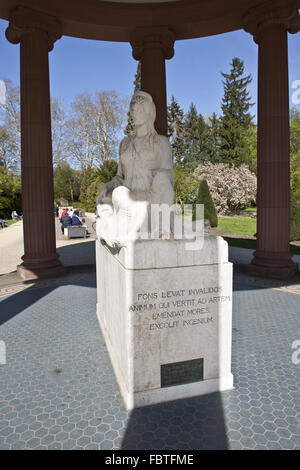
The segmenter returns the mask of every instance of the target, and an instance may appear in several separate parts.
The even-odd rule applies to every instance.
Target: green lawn
[[[219,215],[218,220],[218,227],[211,229],[221,230],[239,234],[244,234],[253,236],[256,232],[256,218],[252,218],[248,216],[238,216],[234,217],[226,216],[220,217]],[[234,246],[238,247],[247,248],[255,250],[256,248],[256,240],[228,237],[224,236],[223,238],[227,241],[230,246]],[[291,254],[300,254],[300,246],[291,246]],[[249,212],[255,212],[255,208],[251,208],[246,211]]]
[[[219,215],[218,220],[218,226],[213,229],[226,231],[234,233],[243,234],[253,236],[256,232],[256,218],[237,216],[233,217],[227,216],[220,217]]]
[[[8,219],[4,219],[8,226],[9,226],[15,223],[16,221],[17,220]]]
[[[248,239],[233,238],[227,237],[223,237],[228,243],[229,246],[232,246],[244,248],[255,250],[256,248],[256,240]],[[300,246],[290,245],[290,250],[292,254],[296,254],[299,255],[300,253]]]
[[[11,225],[17,222],[17,220],[10,219],[6,219],[5,222],[8,224],[6,225]]]

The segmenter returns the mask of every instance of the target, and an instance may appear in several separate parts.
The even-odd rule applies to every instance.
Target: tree
[[[246,87],[251,83],[252,79],[251,75],[244,76],[244,62],[237,57],[232,60],[230,74],[222,73],[224,79],[223,83],[224,89],[224,96],[222,100],[222,110],[223,114],[221,118],[220,135],[220,146],[222,162],[237,166],[246,162],[247,152],[247,148],[245,140],[245,134],[252,121],[252,117],[249,111],[251,106],[249,93]]]
[[[118,166],[116,160],[107,160],[97,169],[93,169],[91,168],[85,171],[83,177],[80,192],[80,201],[84,209],[90,211],[94,211],[96,204],[96,198],[103,184],[109,181],[116,175]]]
[[[80,186],[82,177],[81,172],[70,167],[70,165],[66,162],[62,161],[54,170],[54,195],[56,200],[63,198],[67,200],[75,201],[78,200],[80,193]]]
[[[88,93],[77,95],[71,105],[72,109],[72,114],[67,123],[67,127],[68,149],[74,163],[79,166],[83,170],[99,166],[105,161],[109,159],[117,158],[119,139],[118,133],[124,121],[126,101],[121,99],[115,91],[96,92],[94,96]]]
[[[204,204],[204,219],[209,219],[211,227],[217,227],[218,223],[218,219],[216,209],[213,200],[211,196],[210,190],[206,179],[202,179],[200,183],[199,188],[198,194],[194,205],[193,206],[193,212],[192,219],[196,221],[196,204]]]
[[[296,241],[300,240],[300,205],[296,198],[296,196],[291,191],[290,206],[290,240],[292,241]]]
[[[98,179],[99,178],[101,182],[106,183],[110,181],[117,173],[118,165],[116,161],[114,160],[108,160],[104,162],[103,163],[96,173]]]
[[[6,90],[5,99],[0,104],[0,116],[3,122],[0,133],[0,159],[7,168],[17,171],[20,169],[21,155],[21,134],[20,111],[20,87],[14,86],[10,80],[5,80],[5,86]],[[54,166],[66,160],[68,153],[65,132],[66,129],[65,124],[66,116],[62,104],[58,99],[51,98],[52,144],[53,160]],[[5,153],[5,161],[2,160]]]
[[[8,170],[14,170],[17,168],[18,164],[18,159],[14,157],[14,148],[7,130],[5,126],[0,126],[0,166],[1,166]]]
[[[6,93],[5,94],[5,99],[0,102],[0,117],[3,123],[1,135],[0,150],[2,163],[7,168],[15,171],[19,170],[21,157],[21,138],[20,115],[20,91],[19,87],[13,85],[11,81],[6,79],[4,80]]]
[[[184,165],[185,142],[184,133],[184,111],[179,105],[174,96],[172,94],[171,101],[168,107],[167,117],[168,121],[168,135],[172,147],[173,159],[176,164],[183,167]]]
[[[214,112],[211,116],[209,116],[207,121],[208,129],[206,141],[206,145],[207,157],[208,161],[214,163],[218,163],[221,161],[220,150],[220,121]]]
[[[300,150],[300,111],[298,111],[295,107],[291,109],[290,118],[290,138],[291,150],[291,154],[297,154]]]
[[[139,61],[137,66],[137,70],[136,70],[134,82],[133,81],[134,87],[134,92],[138,90],[141,90],[141,62]],[[127,125],[123,133],[127,136],[133,135],[134,127],[134,123],[129,110],[127,113]]]
[[[290,123],[290,140],[291,156],[290,160],[291,178],[291,190],[292,194],[296,201],[300,201],[300,112],[296,108],[292,108],[291,112]]]
[[[185,142],[184,149],[183,166],[186,168],[190,168],[195,169],[197,165],[201,162],[206,162],[208,157],[207,150],[208,127],[202,115],[197,113],[197,109],[193,103],[191,103],[189,110],[185,117],[184,124],[184,136]]]
[[[197,192],[199,184],[198,179],[190,172],[178,166],[175,166],[174,171],[174,202],[181,205],[182,208],[184,204],[192,204],[196,201]]]
[[[11,218],[11,211],[15,210],[20,213],[22,211],[21,200],[21,187],[20,178],[15,176],[4,167],[0,167],[0,218]]]
[[[64,162],[66,162],[69,156],[68,145],[66,134],[67,130],[66,125],[66,114],[61,101],[55,98],[51,98],[51,122],[52,140],[52,144],[53,162],[54,166],[62,164]]]
[[[103,184],[99,175],[99,171],[93,168],[89,168],[84,171],[80,191],[80,195],[79,199],[81,203],[82,208],[88,211],[94,212],[96,205],[96,198]]]
[[[245,164],[238,167],[234,167],[227,164],[220,163],[218,164],[207,163],[205,164],[200,164],[195,171],[194,174],[199,180],[206,179],[208,183],[213,200],[218,214],[222,214],[239,213],[240,210],[245,208],[255,201],[256,197],[256,193],[257,179],[254,173],[253,174]]]
[[[250,170],[256,174],[257,174],[257,126],[252,123],[251,123],[248,128],[245,132],[244,139],[245,137],[245,162],[248,166]]]

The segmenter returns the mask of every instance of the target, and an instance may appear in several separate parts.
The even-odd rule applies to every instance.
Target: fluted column
[[[255,274],[283,278],[289,277],[296,271],[297,267],[291,258],[289,241],[290,225],[290,150],[289,107],[288,61],[287,32],[298,16],[297,11],[292,2],[283,7],[274,10],[275,2],[269,2],[261,8],[256,8],[245,17],[245,29],[253,34],[255,40],[258,44],[258,145],[257,170],[257,247],[251,264],[248,268],[248,272]]]
[[[48,51],[52,49],[54,41],[61,37],[60,26],[56,19],[22,7],[19,7],[11,13],[9,26],[6,31],[6,36],[9,41],[15,44],[20,43],[20,70],[21,100],[21,160],[22,182],[22,208],[23,214],[24,248],[23,263],[17,268],[23,279],[31,279],[46,276],[56,275],[66,272],[58,259],[56,250],[52,153],[50,103],[49,80]]]
[[[167,104],[166,83],[165,60],[173,58],[174,52],[174,34],[166,27],[159,27],[157,28],[140,28],[135,30],[132,35],[130,43],[131,43],[134,58],[141,61],[141,89],[151,94],[156,106],[156,116],[155,127],[158,133],[163,135],[167,135]]]

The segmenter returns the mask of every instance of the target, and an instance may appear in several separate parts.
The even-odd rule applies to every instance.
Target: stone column
[[[166,86],[165,59],[171,59],[174,54],[174,34],[166,27],[159,27],[157,28],[140,28],[135,30],[132,35],[130,43],[131,43],[134,58],[141,61],[141,89],[151,94],[156,106],[156,116],[155,127],[158,133],[163,135],[167,135],[167,103]]]
[[[15,44],[20,43],[21,125],[21,159],[22,181],[22,199],[24,247],[23,263],[17,268],[20,274],[25,280],[48,276],[55,276],[66,272],[59,260],[56,251],[52,151],[50,103],[49,80],[48,53],[53,47],[54,41],[62,36],[60,26],[56,19],[22,7],[19,7],[11,13],[9,26],[6,31],[6,36],[9,41]]]
[[[290,4],[274,11],[274,2],[270,2],[248,13],[245,19],[245,29],[254,35],[254,39],[258,44],[258,139],[257,174],[258,181],[257,196],[257,247],[251,264],[247,270],[252,274],[282,278],[287,278],[294,274],[297,268],[291,258],[289,242],[290,222],[290,154],[288,62],[287,39],[287,32],[294,22],[298,15],[297,10]]]

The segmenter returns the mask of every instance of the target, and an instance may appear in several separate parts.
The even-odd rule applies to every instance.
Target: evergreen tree
[[[134,82],[133,81],[134,87],[134,92],[138,90],[141,90],[141,62],[139,61],[137,66],[137,70],[136,70]],[[124,131],[124,134],[127,136],[133,135],[134,127],[133,119],[132,118],[130,114],[130,112],[129,110],[127,114],[128,118],[127,125]]]
[[[99,177],[101,181],[101,182],[106,183],[112,180],[112,179],[117,173],[118,165],[116,161],[114,160],[106,160],[96,172],[97,178]]]
[[[252,121],[252,117],[249,111],[251,106],[249,94],[246,87],[251,83],[252,79],[251,75],[244,76],[244,62],[238,58],[233,58],[231,65],[231,69],[229,74],[223,73],[224,96],[222,102],[222,108],[223,116],[221,117],[220,136],[220,147],[222,162],[237,166],[246,162],[247,156],[247,152],[245,138],[245,134]]]
[[[253,173],[257,174],[257,127],[255,124],[251,123],[245,133],[245,142],[246,148],[245,159],[245,163]]]
[[[200,183],[198,194],[194,205],[193,206],[193,210],[192,219],[196,221],[196,204],[204,204],[204,219],[209,219],[211,227],[216,227],[218,224],[218,219],[217,214],[213,200],[206,179],[202,179]]]
[[[197,110],[194,104],[192,103],[188,112],[185,118],[184,126],[185,148],[185,153],[183,161],[183,167],[188,168],[195,169],[199,163],[207,161],[207,149],[208,127],[202,115],[197,113]]]
[[[208,129],[206,141],[206,145],[207,159],[212,163],[220,163],[221,159],[220,154],[220,121],[214,112],[208,119]]]
[[[174,163],[182,167],[184,166],[185,147],[184,128],[184,111],[179,105],[174,96],[172,94],[171,101],[167,109],[168,129],[168,135],[172,148],[173,157]]]
[[[67,200],[75,201],[79,198],[82,173],[81,171],[71,168],[67,162],[61,162],[54,170],[54,194],[56,200],[63,198]]]

